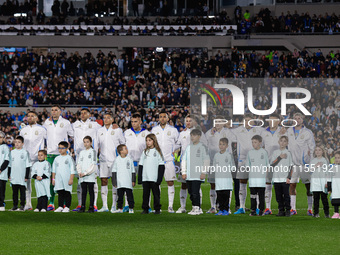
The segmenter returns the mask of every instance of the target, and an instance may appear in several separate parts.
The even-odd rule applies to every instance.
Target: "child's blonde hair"
[[[315,152],[316,148],[320,148],[322,151],[322,156],[328,161],[329,161],[327,153],[325,149],[324,145],[316,145],[316,146],[313,153],[314,158],[316,157]]]

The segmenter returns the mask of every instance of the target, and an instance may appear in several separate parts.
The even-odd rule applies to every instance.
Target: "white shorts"
[[[110,167],[107,162],[100,162],[99,169],[99,177],[102,178],[108,178],[112,176],[112,174],[111,170],[112,164],[110,164]]]
[[[164,177],[165,181],[173,181],[177,179],[176,176],[175,166],[173,161],[169,161],[171,162],[166,162],[165,166],[165,170]]]
[[[292,169],[293,169],[290,183],[299,183],[300,177],[303,184],[309,184],[310,182],[310,173],[307,168],[304,167],[306,166],[302,166],[294,165]]]

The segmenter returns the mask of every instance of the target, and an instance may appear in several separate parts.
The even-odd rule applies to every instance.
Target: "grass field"
[[[248,214],[242,215],[217,216],[206,214],[198,216],[192,216],[185,214],[167,214],[167,186],[163,182],[161,197],[164,212],[160,215],[141,215],[142,190],[141,186],[137,186],[134,193],[136,203],[134,215],[128,214],[113,214],[109,213],[81,214],[73,212],[66,214],[49,212],[45,213],[23,212],[0,212],[0,254],[41,254],[45,253],[60,254],[106,254],[110,253],[123,254],[248,254],[333,254],[338,253],[340,233],[340,220],[325,219],[322,208],[320,212],[321,218],[317,219],[306,215],[307,202],[304,185],[299,184],[297,200],[298,214],[289,218],[275,216],[277,205],[274,192],[272,201],[273,215],[261,217],[249,217]],[[203,211],[208,210],[210,206],[209,193],[209,184],[203,184]],[[10,209],[12,205],[11,198],[11,189],[8,184],[6,195],[6,209]],[[180,186],[177,182],[174,210],[179,207],[179,192]],[[72,203],[74,209],[77,203],[77,197],[74,193]],[[101,208],[101,200],[99,192],[98,207]],[[189,198],[186,207],[191,210]],[[32,202],[36,206],[37,200],[33,197]],[[248,191],[247,208],[250,204]]]

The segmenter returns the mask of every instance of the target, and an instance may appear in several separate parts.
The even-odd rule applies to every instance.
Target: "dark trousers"
[[[323,204],[323,207],[325,215],[328,215],[329,213],[329,205],[328,201],[327,194],[323,192],[313,192],[313,198],[314,208],[313,212],[314,214],[318,214],[319,212],[319,205],[320,197]]]
[[[263,212],[265,208],[265,188],[259,187],[252,187],[254,188],[250,188],[251,205],[251,209],[252,211],[256,211],[257,207],[257,194],[259,198],[259,210]]]
[[[89,190],[90,200],[90,208],[93,208],[94,204],[94,185],[95,183],[86,182],[82,182],[81,184],[82,196],[82,207],[85,207],[86,205],[87,190],[88,192]]]
[[[48,198],[47,196],[40,196],[42,197],[38,197],[38,201],[37,206],[36,208],[40,210],[44,209],[47,210]]]
[[[332,198],[331,203],[334,207],[334,211],[335,213],[339,213],[340,199],[333,199]]]
[[[239,196],[238,193],[239,195],[240,184],[239,179],[234,178],[233,180],[234,182],[234,191],[235,197],[234,195],[235,199],[235,206],[238,206],[239,208],[240,204]]]
[[[70,208],[71,204],[72,197],[70,192],[69,192],[65,190],[59,190],[57,191],[58,195],[58,203],[59,207],[63,207],[65,203],[66,208],[67,207]]]
[[[200,207],[200,192],[199,194],[200,188],[202,181],[186,181],[189,195],[190,195],[190,199],[192,203],[192,206],[196,206]]]
[[[276,196],[276,200],[278,204],[279,213],[280,212],[289,211],[291,210],[290,199],[289,189],[290,185],[285,183],[286,182],[281,182],[279,183],[274,183],[274,187]]]
[[[217,201],[219,204],[219,210],[221,211],[225,211],[223,210],[229,211],[229,206],[230,190],[218,190],[217,192],[216,190],[217,196]]]
[[[0,180],[0,207],[3,207],[4,206],[5,198],[6,184],[7,182],[3,180]]]
[[[159,185],[156,184],[156,182],[144,182],[142,183],[143,189],[143,198],[142,209],[145,211],[149,210],[149,205],[150,193],[151,189],[153,194],[154,200],[154,210],[157,211],[161,210],[160,197],[160,192]]]
[[[124,188],[119,188],[118,190],[117,188],[118,199],[117,203],[118,209],[122,209],[123,207],[124,194],[126,193],[129,206],[130,209],[133,209],[134,207],[134,199],[132,189]]]
[[[13,195],[12,193],[13,201],[13,207],[17,207],[18,205],[18,193],[20,189],[20,204],[21,206],[25,206],[26,198],[26,187],[22,185],[12,185]]]

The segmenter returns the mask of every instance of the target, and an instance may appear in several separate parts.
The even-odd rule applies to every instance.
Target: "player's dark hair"
[[[248,118],[252,118],[253,117],[252,114],[248,113],[246,113],[245,115],[244,113],[243,119]]]
[[[288,142],[289,141],[287,136],[281,136],[279,139],[279,140],[284,139]]]
[[[61,106],[57,104],[54,104],[54,106],[53,104],[51,108],[55,108],[55,107],[59,109],[60,110],[61,110]]]
[[[17,135],[15,139],[18,140],[20,140],[23,144],[24,142],[24,138],[23,137],[19,135],[18,137]]]
[[[60,141],[62,142],[59,142],[58,146],[62,146],[66,148],[70,147],[69,146],[69,143],[65,141]]]
[[[148,134],[146,137],[146,141],[149,137],[149,139],[153,140],[153,144],[156,150],[158,151],[162,158],[163,158],[163,156],[162,152],[158,143],[157,137],[153,134]],[[149,152],[150,148],[146,147],[146,150],[145,148],[144,152],[146,156],[148,152]]]
[[[93,141],[91,136],[86,136],[83,138],[83,142],[85,140],[89,140],[92,144],[92,140]]]
[[[190,135],[199,136],[201,136],[202,135],[202,131],[201,131],[198,129],[193,129],[190,133]]]
[[[39,150],[38,153],[43,153],[46,157],[47,155],[47,151],[45,150]]]
[[[225,138],[221,138],[219,141],[228,145],[229,142],[227,138],[223,137]]]
[[[28,117],[28,114],[32,113],[33,114],[37,117],[38,117],[38,114],[34,111],[28,111],[27,114]]]
[[[134,113],[132,116],[132,118],[137,118],[141,119],[141,115],[138,113]]]
[[[121,145],[117,146],[117,151],[120,156],[121,151],[125,148],[123,147],[127,147],[126,146],[125,144],[119,144]]]
[[[86,112],[90,113],[90,110],[87,108],[82,108],[81,111],[88,111]]]
[[[334,157],[336,155],[340,155],[340,150],[339,150],[335,152],[334,153]]]
[[[166,109],[165,111],[164,109],[160,111],[159,115],[164,114],[168,115],[168,112],[167,114]]]
[[[261,144],[262,140],[262,137],[258,135],[254,135],[256,136],[253,136],[251,140],[256,140],[260,142]]]
[[[281,119],[281,116],[279,114],[275,113],[272,114],[268,117],[275,117],[277,119]]]

